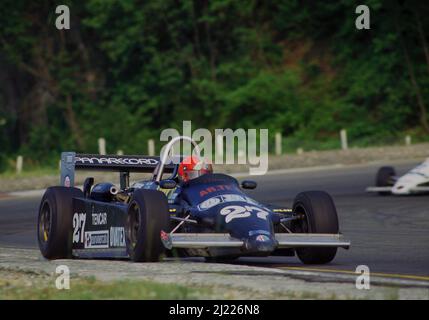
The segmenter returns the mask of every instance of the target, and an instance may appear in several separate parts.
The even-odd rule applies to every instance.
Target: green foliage
[[[0,171],[7,156],[19,152],[44,162],[64,149],[91,152],[97,152],[97,137],[106,137],[108,152],[146,153],[147,139],[158,137],[161,130],[168,127],[181,128],[182,120],[192,120],[195,127],[220,128],[268,128],[272,137],[278,130],[286,136],[286,150],[293,150],[297,147],[320,149],[339,147],[338,130],[347,127],[351,143],[357,146],[389,143],[403,139],[403,132],[411,133],[423,141],[428,136],[424,130],[413,84],[404,58],[405,46],[426,108],[429,103],[429,66],[426,60],[420,30],[426,31],[425,39],[428,43],[429,18],[428,5],[423,2],[413,1],[367,0],[371,13],[371,30],[355,30],[356,1],[344,0],[335,2],[286,0],[282,1],[206,0],[163,1],[111,0],[66,1],[72,13],[71,30],[59,31],[54,27],[56,2],[50,1],[3,0],[0,4],[0,12],[7,12],[0,21],[0,69],[5,76],[0,77],[0,120],[5,118],[6,124],[0,126],[1,139]]]

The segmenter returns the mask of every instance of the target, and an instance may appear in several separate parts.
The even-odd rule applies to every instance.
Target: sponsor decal
[[[223,202],[222,200],[222,196],[216,196],[218,197],[213,197],[209,199],[208,199],[197,206],[197,208],[201,211],[203,211],[211,208]]]
[[[250,204],[253,204],[258,205],[258,203],[249,197],[237,194],[223,194],[225,195],[221,195],[210,198],[204,201],[197,206],[198,210],[201,211],[207,210],[219,204],[219,203],[236,202],[246,202]]]
[[[209,194],[210,193],[220,191],[231,191],[235,189],[237,189],[236,188],[230,185],[217,185],[206,188],[200,191],[200,197],[203,197]]]
[[[96,249],[103,248],[109,248],[109,231],[107,230],[104,230],[100,231],[91,231],[85,232],[85,238],[84,247],[87,248],[92,248]]]
[[[96,226],[99,225],[106,225],[107,223],[107,213],[105,212],[101,212],[103,213],[92,213],[92,225]]]
[[[112,165],[110,164],[123,165],[153,165],[151,166],[157,165],[159,161],[157,159],[149,158],[131,158],[99,157],[75,157],[75,164],[107,164]]]
[[[132,187],[136,189],[138,188],[153,189],[157,188],[158,186],[155,182],[151,181],[140,181],[133,184]]]
[[[167,233],[165,231],[161,230],[160,235],[161,240],[166,249],[172,249],[172,241],[171,236]]]
[[[174,192],[168,195],[168,202],[171,204],[173,204],[175,201],[180,192],[180,188],[176,188],[175,190],[174,188]]]
[[[110,247],[123,247],[126,245],[125,242],[125,234],[124,227],[110,227]]]
[[[169,239],[169,237],[167,233],[165,231],[161,230],[161,240],[165,241]]]
[[[270,240],[269,237],[268,237],[265,235],[261,235],[263,234],[259,235],[256,237],[256,241],[261,242],[265,242]]]
[[[66,187],[70,187],[71,185],[70,177],[68,176],[67,175],[64,179],[64,186]]]

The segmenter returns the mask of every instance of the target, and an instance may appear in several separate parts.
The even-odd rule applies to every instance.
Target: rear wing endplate
[[[108,171],[119,172],[128,174],[132,172],[152,173],[157,167],[160,162],[160,158],[152,156],[122,155],[110,155],[88,154],[78,154],[74,152],[63,152],[61,155],[61,170],[60,185],[70,187],[74,187],[75,177],[75,171],[78,170],[101,171]],[[165,167],[164,172],[173,172],[175,165],[173,164],[166,164]]]

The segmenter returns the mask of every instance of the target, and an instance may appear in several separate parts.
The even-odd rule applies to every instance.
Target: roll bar
[[[172,148],[175,143],[181,140],[190,142],[193,145],[194,149],[197,153],[198,157],[200,156],[200,149],[197,143],[191,138],[187,136],[179,136],[174,138],[173,138],[165,147],[162,154],[161,155],[160,166],[156,176],[156,180],[158,183],[161,179],[164,170],[165,164],[166,166],[168,156]]]

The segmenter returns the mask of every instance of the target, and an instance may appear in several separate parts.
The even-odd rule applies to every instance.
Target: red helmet
[[[185,182],[196,178],[202,175],[207,174],[213,172],[212,165],[201,160],[195,156],[189,156],[182,160],[179,166],[178,173],[180,179]]]

